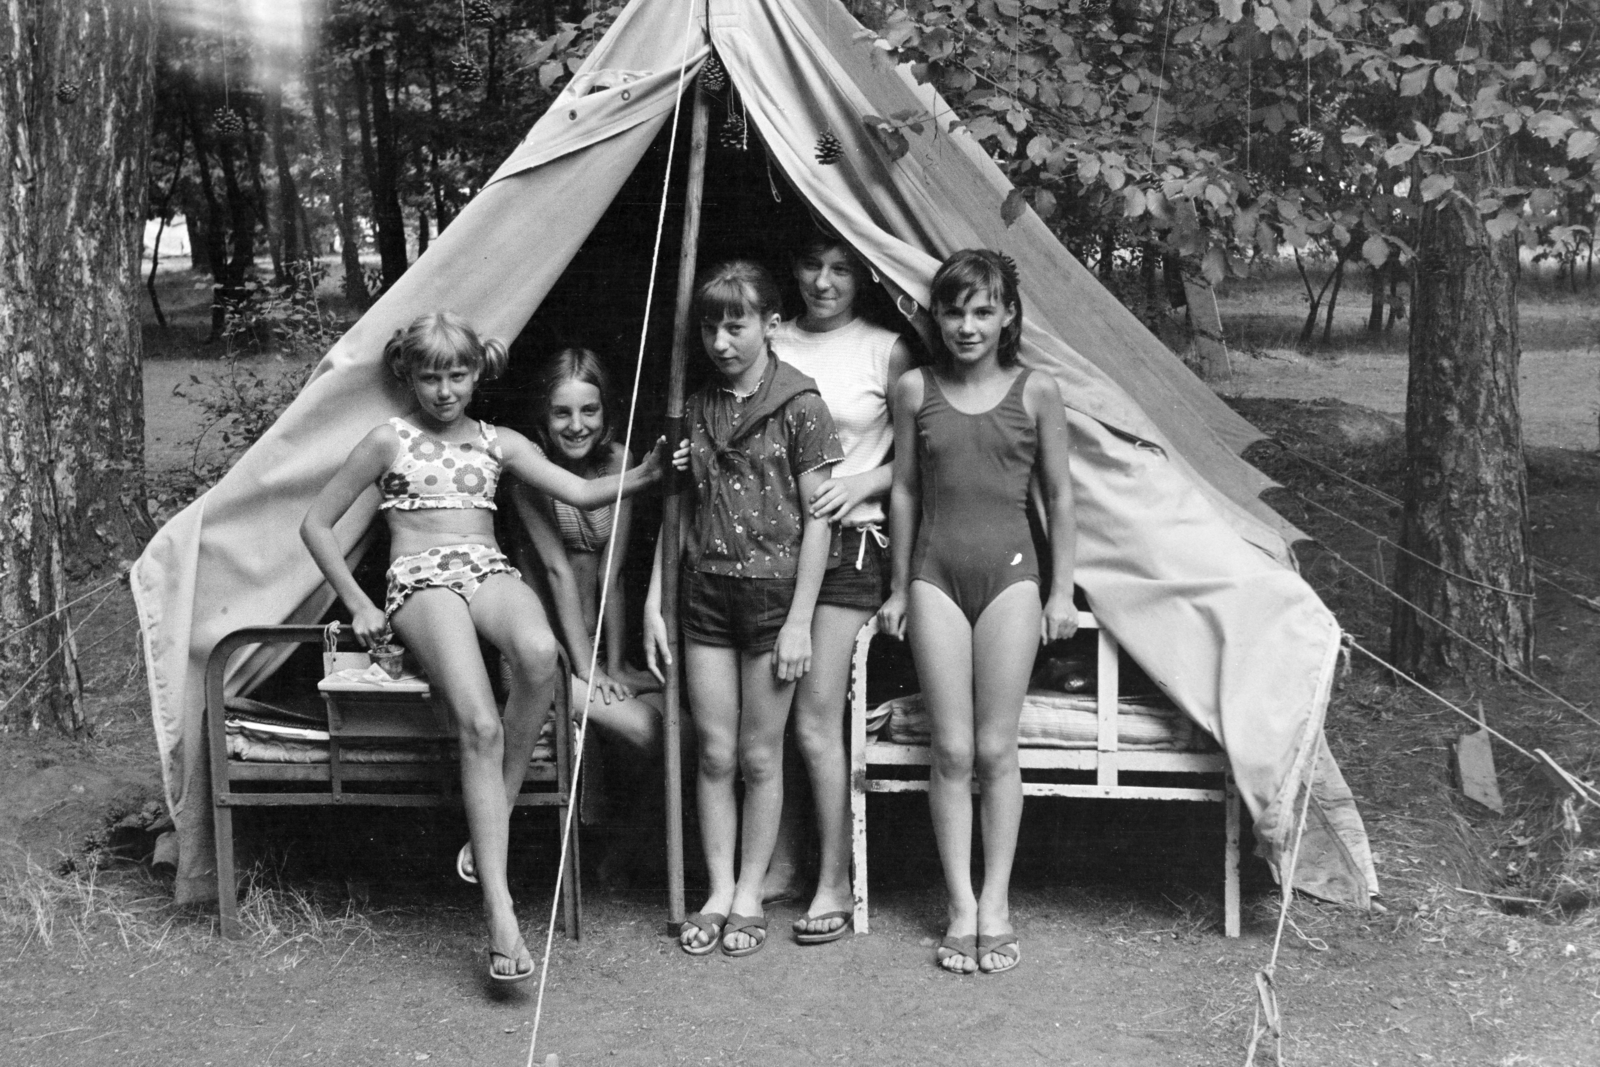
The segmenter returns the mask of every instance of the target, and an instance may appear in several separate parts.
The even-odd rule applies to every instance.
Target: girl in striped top
[[[524,575],[542,576],[560,636],[576,676],[571,691],[575,718],[587,702],[590,721],[645,759],[654,760],[659,746],[659,696],[641,693],[659,688],[653,677],[626,664],[626,603],[619,574],[627,554],[631,522],[626,500],[614,513],[610,503],[589,509],[579,509],[520,482],[513,487],[513,500],[530,542],[518,555]],[[623,472],[631,465],[622,442],[615,441],[609,411],[609,377],[599,358],[587,348],[566,348],[546,361],[535,388],[534,436],[545,454],[557,465],[588,480]],[[589,677],[594,640],[600,638],[605,657]],[[601,588],[607,589],[604,621],[597,617]],[[591,682],[596,693],[591,703],[587,697]],[[615,536],[615,548],[608,553],[608,541]]]

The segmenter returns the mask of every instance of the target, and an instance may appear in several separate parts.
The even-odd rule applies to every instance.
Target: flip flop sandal
[[[697,912],[687,915],[680,926],[679,941],[680,948],[686,953],[692,956],[705,956],[717,951],[727,916],[720,913],[705,913]],[[683,940],[684,927],[693,926],[699,932],[709,934],[710,938],[704,945],[694,945]]]
[[[489,963],[488,973],[491,980],[497,983],[508,985],[516,984],[525,981],[534,974],[535,966],[531,956],[528,960],[526,970],[515,969],[511,974],[503,974],[496,971],[494,967],[495,959],[498,958],[511,961],[514,969],[522,953],[527,951],[525,943],[519,938],[517,949],[511,954],[501,952],[491,947],[488,949]]]
[[[808,915],[794,921],[793,927],[795,942],[804,945],[813,945],[831,942],[842,938],[851,933],[851,913],[846,911],[830,911],[814,916]],[[813,922],[840,919],[840,925],[832,929],[820,931],[804,930],[800,924],[807,922]]]
[[[723,955],[736,958],[750,956],[762,949],[766,943],[767,923],[765,916],[752,917],[730,914],[720,940]],[[727,937],[735,933],[745,933],[752,936],[759,935],[753,944],[740,948],[728,948]]]
[[[976,967],[978,959],[977,948],[977,934],[954,937],[947,934],[936,950],[936,961],[941,970],[960,976],[975,972],[945,966],[946,961],[959,957],[971,959]]]
[[[461,880],[471,884],[480,884],[475,872],[475,861],[470,840],[460,848],[456,858],[456,872]]]
[[[978,936],[975,957],[981,972],[989,974],[997,974],[1015,968],[1020,961],[1020,947],[1015,933]],[[996,966],[984,966],[983,959],[990,955],[996,955],[1009,962]]]

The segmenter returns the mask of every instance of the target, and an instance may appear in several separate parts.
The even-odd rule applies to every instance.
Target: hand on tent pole
[[[690,441],[686,438],[681,440],[676,450],[672,453],[671,462],[673,468],[680,473],[688,471],[690,467]]]

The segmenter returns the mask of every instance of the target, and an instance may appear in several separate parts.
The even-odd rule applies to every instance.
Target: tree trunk
[[[229,250],[222,272],[222,286],[217,295],[220,308],[224,315],[241,305],[247,297],[246,281],[254,266],[255,230],[259,214],[240,184],[232,145],[220,137],[215,147],[222,176],[229,217],[228,243]],[[214,302],[214,326],[217,305]],[[250,136],[246,130],[241,136]]]
[[[309,277],[302,264],[310,256],[301,237],[299,224],[301,212],[298,189],[291,169],[288,127],[280,89],[271,89],[267,101],[274,165],[277,175],[283,269],[290,284],[297,287]]]
[[[370,304],[360,261],[360,238],[356,223],[356,187],[354,179],[344,86],[336,86],[335,101],[337,150],[332,147],[327,118],[322,75],[323,71],[309,71],[306,78],[310,88],[313,112],[323,156],[326,160],[337,156],[337,179],[334,184],[333,212],[339,239],[344,278],[343,289],[347,298],[356,309],[365,310]]]
[[[195,148],[198,183],[204,204],[203,223],[198,212],[193,219],[199,226],[191,224],[191,247],[203,245],[206,266],[213,280],[212,316],[210,341],[219,338],[225,325],[225,296],[229,282],[227,248],[227,225],[223,206],[216,193],[211,170],[211,157],[218,152],[218,147],[209,135],[202,99],[192,80],[184,77],[181,88],[185,116],[190,136]]]
[[[7,533],[0,541],[0,706],[0,729],[37,728],[48,719],[75,736],[85,732],[74,638],[66,611],[67,559],[84,566],[129,553],[149,530],[144,512],[142,394],[136,309],[152,96],[154,13],[150,0],[12,0],[0,16],[0,124],[6,164],[0,177],[0,426],[0,511]]]
[[[1185,291],[1187,314],[1194,345],[1197,368],[1202,378],[1209,383],[1226,383],[1232,380],[1231,366],[1226,347],[1222,324],[1212,288],[1205,280],[1182,275],[1181,281]]]
[[[388,95],[386,57],[382,50],[376,49],[369,54],[367,81],[371,105],[372,165],[368,175],[372,194],[374,219],[385,288],[392,286],[408,267],[404,220],[399,197],[399,157]]]
[[[1435,568],[1401,553],[1396,566],[1396,592],[1521,671],[1531,661],[1533,577],[1528,553],[1525,471],[1518,404],[1518,324],[1513,243],[1492,242],[1470,198],[1452,194],[1424,207],[1421,221],[1414,279],[1406,437],[1409,466],[1400,544],[1407,550],[1439,565]],[[1391,655],[1400,669],[1431,679],[1480,673],[1494,665],[1402,602],[1397,604],[1392,618]]]
[[[1370,292],[1369,316],[1366,328],[1366,333],[1375,334],[1382,332],[1384,326],[1385,290],[1390,261],[1386,261],[1382,266],[1369,268]]]
[[[269,200],[265,189],[261,154],[260,125],[257,121],[257,108],[252,105],[239,110],[247,117],[245,129],[239,139],[247,166],[250,185],[253,195],[247,198],[254,212],[257,225],[266,232],[268,254],[273,266],[273,277],[281,282],[285,277],[285,264],[280,251],[282,244],[281,228],[283,220],[279,219],[277,224],[268,209]]]
[[[1341,253],[1337,259],[1333,279],[1333,288],[1329,295],[1325,314],[1322,342],[1325,347],[1330,344],[1335,311],[1342,286],[1343,276],[1348,261],[1347,256]]]

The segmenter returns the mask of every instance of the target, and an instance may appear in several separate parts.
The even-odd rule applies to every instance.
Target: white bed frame
[[[1225,826],[1224,887],[1224,931],[1227,937],[1240,936],[1239,860],[1239,798],[1223,752],[1118,750],[1119,687],[1117,642],[1089,612],[1080,612],[1080,629],[1098,629],[1097,717],[1099,738],[1094,748],[1073,749],[1025,747],[1020,750],[1024,795],[1121,800],[1168,800],[1218,803],[1223,806]],[[867,822],[867,794],[928,790],[929,747],[867,739],[867,662],[870,643],[879,630],[874,618],[862,628],[855,642],[850,699],[851,806],[853,821],[853,860],[854,930],[863,934],[869,932]],[[1192,777],[1178,778],[1171,784],[1121,784],[1120,775],[1125,772],[1205,777],[1215,784],[1195,785]],[[1070,783],[1030,780],[1030,771],[1075,771],[1093,775],[1093,781]],[[894,767],[902,776],[874,777],[874,770]],[[904,768],[921,768],[914,777],[904,777]]]

